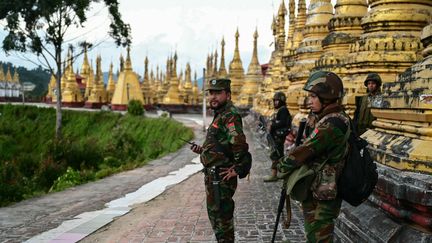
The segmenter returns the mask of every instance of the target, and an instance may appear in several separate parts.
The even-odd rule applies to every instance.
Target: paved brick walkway
[[[145,242],[149,243],[164,242],[216,242],[208,219],[205,204],[205,192],[202,173],[198,173],[187,180],[172,188],[157,198],[144,204],[136,206],[129,214],[123,216],[84,239],[83,242]],[[270,242],[272,235],[280,193],[280,183],[263,183],[262,179],[269,171],[269,163],[266,150],[260,146],[252,136],[248,133],[248,139],[254,162],[251,175],[249,180],[241,179],[234,198],[236,203],[235,218],[235,228],[236,242]],[[293,215],[290,229],[279,229],[277,235],[277,242],[288,240],[292,242],[304,242],[303,221],[298,205],[292,201]]]

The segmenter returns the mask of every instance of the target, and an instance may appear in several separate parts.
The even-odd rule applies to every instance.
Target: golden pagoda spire
[[[306,22],[306,5],[305,0],[299,0],[298,4],[298,8],[297,15],[295,23],[295,27],[293,35],[293,42],[292,46],[293,50],[297,49],[303,39],[303,30],[305,26]]]
[[[217,78],[218,76],[218,70],[217,65],[218,57],[217,48],[214,53],[214,58],[213,73],[214,77]]]
[[[153,99],[150,88],[150,81],[148,71],[148,66],[149,60],[148,62],[148,58],[146,55],[144,62],[144,71],[143,80],[141,84],[141,89],[143,94],[144,100],[144,105],[150,105]]]
[[[85,45],[84,50],[84,54],[83,61],[80,72],[80,75],[83,79],[83,83],[86,83],[89,76],[90,71],[90,67],[88,59],[87,45],[86,47]]]
[[[236,40],[235,43],[235,47],[233,59],[230,64],[229,69],[229,76],[231,80],[231,96],[233,103],[237,103],[240,92],[241,86],[243,85],[244,79],[244,71],[242,63],[240,56],[239,47],[239,34],[238,27],[235,36]]]
[[[214,73],[213,62],[214,58],[213,60],[214,56],[212,52],[211,52],[209,56],[209,63],[208,72],[210,76],[211,77],[207,80],[214,78],[216,78],[216,73]]]
[[[124,71],[124,59],[122,53],[120,53],[120,72]]]
[[[241,88],[238,105],[242,108],[246,108],[248,109],[252,107],[254,98],[258,92],[259,85],[262,83],[263,79],[262,71],[258,59],[257,45],[258,33],[257,29],[256,29],[253,36],[254,37],[253,48],[253,54],[248,69],[247,75],[246,75],[244,84]]]
[[[11,82],[13,81],[10,68],[10,65],[8,65],[7,68],[6,79],[5,77],[6,82]]]
[[[176,77],[178,77],[177,74],[178,76],[177,71],[177,61],[178,57],[177,55],[177,51],[175,51],[172,64],[172,74],[171,72],[172,77],[178,78]]]
[[[197,74],[196,70],[194,73],[194,81],[192,91],[192,104],[194,105],[198,105],[200,102],[200,93],[198,85]]]
[[[289,0],[289,17],[288,15],[289,21],[289,26],[287,38],[284,48],[284,57],[289,55],[289,51],[292,47],[293,43],[293,39],[295,27],[295,19],[296,21],[295,12],[295,0]]]
[[[218,75],[221,78],[227,78],[228,76],[227,71],[225,67],[225,44],[224,37],[222,37],[221,46],[221,56]]]
[[[284,0],[282,0],[278,11],[278,17],[277,21],[278,25],[277,32],[277,42],[276,44],[277,50],[284,50],[285,42],[285,17],[287,13],[286,6],[285,8]]]
[[[12,82],[16,83],[20,83],[20,80],[19,75],[17,71],[17,69],[15,66],[14,70],[14,74],[12,80]]]
[[[108,102],[111,102],[115,89],[115,83],[113,75],[113,63],[111,62],[108,75],[107,91],[108,95]]]
[[[130,54],[130,48],[128,45],[127,50],[127,55],[124,69],[127,70],[132,70],[132,64]]]

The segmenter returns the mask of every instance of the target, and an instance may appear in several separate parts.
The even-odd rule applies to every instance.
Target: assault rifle
[[[271,151],[275,151],[277,153],[278,157],[281,157],[283,155],[280,155],[275,142],[272,136],[267,130],[267,122],[262,115],[261,117],[260,115],[259,120],[258,128],[261,130],[262,134],[265,134],[266,139],[267,143],[271,150]]]
[[[274,243],[278,226],[279,224],[280,217],[282,213],[284,205],[284,203],[286,203],[287,211],[287,217],[286,224],[288,228],[291,220],[291,208],[289,195],[287,198],[286,191],[287,193],[286,182],[284,179],[282,186],[281,194],[278,206],[277,216],[276,219],[272,238],[271,242]],[[298,131],[295,142],[295,147],[299,146],[301,143],[301,141],[306,124],[306,119],[301,119]]]

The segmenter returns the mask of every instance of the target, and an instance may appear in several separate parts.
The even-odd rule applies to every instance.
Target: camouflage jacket
[[[368,96],[363,96],[360,101],[359,108],[359,112],[358,110],[357,114],[354,119],[357,125],[357,131],[359,135],[360,135],[367,131],[368,128],[372,128],[372,123],[375,119],[371,112],[371,108],[378,108],[382,106],[382,95],[380,92],[374,95],[370,94],[366,95]]]
[[[245,173],[248,174],[250,167],[250,161],[243,158],[249,154],[248,149],[248,145],[246,142],[246,138],[243,132],[242,118],[238,112],[237,108],[234,107],[231,101],[228,101],[227,104],[215,111],[214,119],[208,127],[205,141],[203,145],[203,151],[200,156],[202,164],[206,167],[218,166],[225,167],[229,167],[235,164],[235,170],[240,176]]]
[[[333,104],[326,107],[322,113],[317,117],[318,121],[308,136],[303,144],[293,149],[291,153],[283,158],[281,166],[296,167],[306,164],[313,168],[317,168],[325,162],[324,166],[320,170],[316,172],[316,176],[311,187],[314,197],[319,200],[330,200],[335,198],[337,193],[337,181],[345,162],[345,158],[348,151],[348,145],[347,141],[350,130],[349,127],[349,119],[340,105]]]

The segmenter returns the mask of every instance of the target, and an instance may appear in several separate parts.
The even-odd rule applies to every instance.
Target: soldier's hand
[[[234,170],[235,166],[234,165],[228,168],[221,168],[222,171],[218,174],[221,176],[223,176],[222,180],[226,181],[234,177],[237,177],[238,175],[236,171]]]
[[[200,145],[194,144],[193,145],[192,144],[190,148],[194,153],[201,154],[203,150],[203,149]]]
[[[281,179],[284,179],[292,173],[296,167],[292,162],[292,161],[288,159],[289,160],[284,161],[282,157],[281,159],[277,165],[278,175],[277,177]]]
[[[295,143],[296,135],[292,130],[286,137],[285,140],[285,144],[287,144],[289,146]]]

